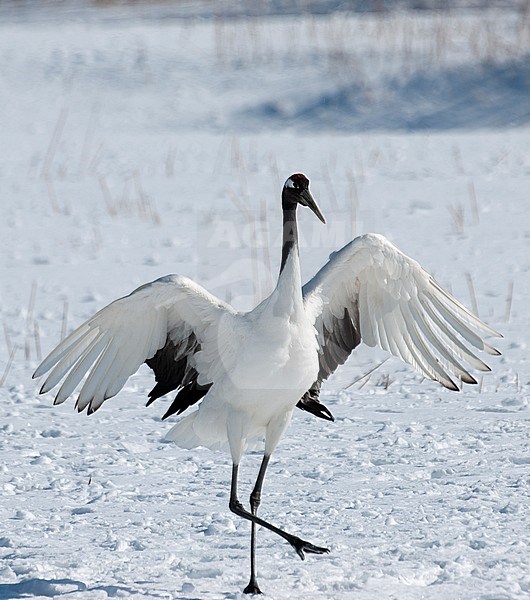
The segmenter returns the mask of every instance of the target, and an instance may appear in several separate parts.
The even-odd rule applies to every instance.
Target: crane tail
[[[222,432],[218,427],[209,428],[199,427],[198,418],[200,413],[197,409],[196,411],[180,419],[166,434],[165,439],[176,443],[180,448],[191,449],[198,447],[205,447],[214,450],[224,449],[228,447],[226,432]]]

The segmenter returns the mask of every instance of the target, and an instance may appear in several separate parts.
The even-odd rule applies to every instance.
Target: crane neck
[[[280,276],[283,271],[287,263],[289,257],[296,260],[298,259],[298,233],[296,213],[296,204],[293,206],[283,206],[283,232],[282,255],[280,270]]]

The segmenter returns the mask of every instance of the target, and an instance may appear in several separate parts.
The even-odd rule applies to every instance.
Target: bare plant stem
[[[376,370],[389,360],[390,357],[387,357],[381,362],[362,375],[358,377],[347,386],[343,389],[348,389],[354,385],[356,383],[369,376]],[[361,386],[362,387],[364,386],[366,382]]]
[[[18,346],[16,344],[12,347],[7,364],[1,379],[0,380],[0,387],[4,386],[6,380],[12,365],[16,351],[18,350]]]
[[[468,184],[469,204],[470,202],[471,213],[473,216],[473,224],[478,225],[480,221],[479,213],[476,195],[475,187],[473,181],[470,181]]]
[[[32,326],[35,303],[36,299],[37,287],[36,281],[33,281],[30,293],[28,304],[26,319],[26,334],[24,347],[25,351],[25,359],[28,360],[31,358],[30,339],[30,332],[33,328]]]
[[[3,325],[4,335],[6,343],[8,354],[10,354],[12,349],[12,344],[8,329],[6,324],[4,320]]]
[[[171,178],[174,177],[175,171],[175,167],[176,153],[177,151],[175,147],[170,147],[167,154],[165,166],[165,173],[167,178]]]
[[[452,218],[454,227],[456,233],[461,234],[464,232],[464,210],[461,204],[450,204],[447,208]]]
[[[93,106],[90,114],[83,142],[82,150],[81,151],[78,169],[79,174],[82,175],[86,172],[88,168],[88,164],[92,142],[94,136],[95,124],[96,110],[94,106]]]
[[[355,237],[357,230],[357,217],[359,206],[359,199],[357,186],[355,176],[352,170],[347,171],[347,176],[349,184],[349,191],[351,218],[351,238]]]
[[[67,333],[68,311],[68,302],[69,301],[65,300],[63,306],[62,322],[61,329],[61,341],[65,338]]]
[[[262,200],[261,207],[261,212],[260,219],[262,227],[263,258],[264,262],[265,271],[263,287],[262,291],[265,296],[271,293],[274,285],[271,270],[271,261],[269,241],[269,235],[267,207],[267,203]]]
[[[61,212],[58,202],[56,193],[51,178],[47,175],[44,177],[52,210],[53,213],[58,214]]]
[[[26,320],[26,324],[28,327],[33,319],[33,316],[36,298],[37,288],[37,284],[35,280],[32,283],[28,305]]]
[[[104,176],[99,177],[99,183],[101,188],[105,203],[106,208],[109,215],[114,216],[116,215],[116,208],[114,204],[110,190]]]
[[[50,141],[43,165],[42,174],[43,178],[48,176],[54,160],[66,122],[68,114],[68,109],[62,108],[59,114],[59,116]]]
[[[506,323],[510,323],[512,305],[513,301],[514,283],[514,281],[511,281],[509,286],[508,291],[506,302],[506,306],[504,320]]]
[[[473,280],[471,274],[467,271],[465,275],[467,283],[471,301],[473,313],[477,316],[479,316],[478,304],[477,303]]]
[[[36,356],[38,361],[41,362],[42,358],[41,346],[40,341],[40,332],[38,323],[35,319],[34,324],[34,340],[35,344]]]
[[[259,279],[259,270],[256,239],[256,220],[254,216],[247,207],[247,204],[241,202],[239,196],[235,194],[231,194],[230,197],[243,216],[248,226],[250,238],[250,247],[252,271],[253,288],[254,298],[256,302],[261,301],[262,297]],[[239,195],[242,197],[248,197],[248,193],[243,193]]]

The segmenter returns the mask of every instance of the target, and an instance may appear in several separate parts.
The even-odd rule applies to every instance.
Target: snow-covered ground
[[[509,10],[480,12],[304,15],[245,19],[160,19],[117,7],[89,9],[86,23],[68,12],[6,13],[0,25],[0,195],[1,217],[0,308],[4,332],[0,350],[0,598],[57,597],[236,598],[248,580],[249,525],[228,512],[230,457],[205,450],[188,452],[162,440],[171,424],[160,421],[168,400],[143,407],[153,379],[144,366],[122,392],[89,418],[75,414],[72,403],[53,408],[51,396],[39,397],[30,373],[62,335],[111,300],[168,272],[188,275],[240,309],[249,309],[270,290],[279,266],[280,192],[284,179],[295,170],[305,172],[329,225],[325,228],[309,214],[301,214],[303,273],[308,279],[334,250],[362,231],[382,232],[506,337],[496,342],[503,355],[489,361],[494,370],[457,395],[424,380],[393,358],[362,379],[386,355],[363,346],[326,386],[323,399],[337,418],[332,424],[298,411],[270,466],[261,513],[275,522],[332,551],[302,563],[287,544],[262,529],[258,541],[260,584],[270,598],[530,599],[530,432],[528,359],[530,272],[530,28],[528,14]],[[249,494],[261,458],[256,452],[242,464],[241,499]]]

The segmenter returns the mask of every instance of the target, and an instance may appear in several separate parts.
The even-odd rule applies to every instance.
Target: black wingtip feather
[[[211,384],[205,385],[201,385],[196,382],[196,378],[181,388],[180,388],[172,403],[162,418],[162,421],[175,414],[179,415],[191,406],[195,404],[205,396],[211,387]]]
[[[148,407],[160,396],[152,395],[152,392],[150,392],[148,396],[148,399],[146,403],[146,407]]]

